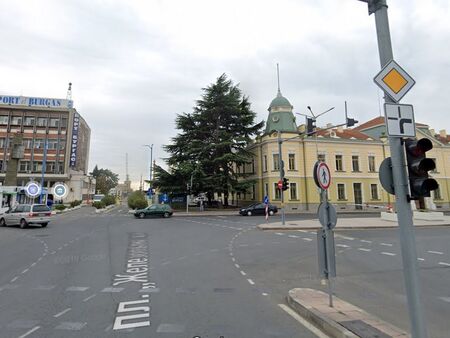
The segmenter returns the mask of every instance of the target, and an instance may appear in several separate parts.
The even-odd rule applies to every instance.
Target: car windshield
[[[50,211],[50,208],[48,206],[44,205],[35,205],[31,208],[33,208],[33,212],[43,212]],[[28,208],[29,210],[29,207]]]

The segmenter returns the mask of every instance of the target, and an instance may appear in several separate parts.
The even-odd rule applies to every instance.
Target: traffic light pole
[[[400,240],[403,264],[403,268],[411,326],[411,332],[412,338],[426,338],[427,334],[426,325],[420,302],[420,292],[418,270],[417,256],[412,211],[408,197],[409,193],[408,188],[408,177],[406,169],[404,148],[400,137],[389,137],[390,148],[392,164],[392,171],[396,200],[396,206],[398,219]],[[375,12],[375,17],[378,45],[381,67],[384,67],[389,61],[393,60],[393,55],[389,27],[386,0],[378,0],[378,6]],[[385,94],[385,102],[390,103],[394,102]]]
[[[283,181],[284,175],[283,171],[282,152],[282,144],[281,133],[282,132],[278,131],[278,144],[279,162],[280,180]],[[285,225],[285,217],[284,198],[284,192],[281,188],[280,190],[281,200],[281,209],[282,225]]]

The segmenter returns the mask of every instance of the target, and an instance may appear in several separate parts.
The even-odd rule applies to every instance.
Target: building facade
[[[235,194],[239,204],[243,205],[263,201],[264,196],[269,196],[270,203],[281,206],[281,193],[284,192],[285,209],[295,211],[316,210],[320,202],[320,195],[313,177],[313,168],[317,160],[326,162],[331,170],[332,182],[328,192],[330,201],[336,205],[338,210],[376,208],[385,208],[389,205],[395,205],[395,196],[389,195],[381,186],[378,175],[381,162],[390,155],[388,140],[385,135],[386,129],[383,117],[378,117],[351,129],[338,128],[330,129],[318,129],[316,136],[301,136],[304,125],[297,127],[291,103],[279,93],[276,98],[271,102],[265,132],[256,138],[249,148],[254,156],[253,161],[236,169],[244,178],[255,182],[250,192]],[[427,137],[432,140],[434,148],[426,155],[436,161],[436,169],[431,175],[439,182],[439,189],[424,201],[426,208],[431,209],[448,208],[450,199],[450,138],[443,129],[437,134],[425,124],[416,124],[417,138]],[[282,157],[284,164],[285,177],[289,179],[289,189],[282,192],[277,187],[280,176],[278,140],[278,131],[283,139],[282,148]]]
[[[51,187],[57,182],[65,183],[69,189],[69,194],[65,201],[86,199],[88,195],[96,187],[92,188],[93,183],[88,174],[88,167],[91,130],[87,123],[73,106],[73,100],[0,95],[0,180],[3,184],[11,153],[12,138],[16,135],[20,135],[23,140],[24,155],[20,160],[18,165],[17,186],[25,186],[31,179],[40,183],[43,177],[45,186],[47,194],[51,194]]]

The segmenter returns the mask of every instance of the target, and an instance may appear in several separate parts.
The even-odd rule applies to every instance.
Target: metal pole
[[[41,179],[41,190],[40,194],[39,203],[42,203],[43,198],[44,184],[44,179],[46,168],[47,153],[48,145],[48,139],[45,139],[44,148],[43,160],[42,165],[42,169],[41,174],[42,172]]]
[[[420,291],[418,269],[417,256],[413,223],[413,215],[408,198],[409,193],[408,189],[407,174],[405,162],[405,156],[401,138],[397,137],[389,137],[390,148],[392,164],[392,170],[396,200],[396,207],[398,215],[399,232],[403,264],[403,268],[406,292],[411,325],[411,333],[413,338],[427,338],[427,329],[420,302]],[[375,17],[379,54],[381,67],[384,67],[389,61],[393,59],[393,54],[390,36],[386,0],[379,0],[380,7],[375,11]],[[394,102],[386,95],[385,95],[384,102]]]
[[[283,176],[282,159],[282,144],[281,133],[279,130],[278,135],[278,142],[279,160],[279,164],[280,178],[281,182],[283,180]],[[282,219],[282,225],[285,225],[285,219],[284,200],[284,192],[281,188],[280,190],[281,200],[281,207],[282,211],[281,215]]]
[[[325,203],[326,207],[326,212],[325,214],[326,218],[325,223],[326,225],[324,230],[325,238],[325,255],[327,267],[327,282],[329,298],[329,306],[333,308],[332,287],[332,283],[330,274],[331,270],[331,262],[329,249],[330,245],[329,243],[330,241],[330,231],[329,224],[330,220],[328,202],[328,196],[327,191],[322,189],[321,194],[322,199],[322,203]]]
[[[150,148],[150,163],[149,178],[150,182],[152,179],[152,174],[153,158],[153,143]],[[151,183],[150,184],[151,186]]]

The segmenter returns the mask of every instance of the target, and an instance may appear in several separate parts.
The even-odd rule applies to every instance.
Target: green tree
[[[145,194],[141,191],[133,191],[128,197],[128,206],[132,209],[142,209],[148,206],[147,200]]]
[[[96,165],[91,173],[91,174],[96,180],[96,190],[103,194],[107,195],[111,189],[116,187],[119,181],[119,179],[118,174],[113,173],[111,170],[102,168],[98,170],[98,166]]]
[[[193,190],[206,192],[210,200],[214,193],[224,194],[224,205],[228,206],[228,196],[230,192],[237,191],[242,188],[242,183],[238,181],[238,175],[234,169],[235,165],[240,165],[250,162],[253,155],[246,150],[253,136],[257,134],[263,126],[264,122],[254,124],[256,114],[251,109],[251,105],[247,97],[243,95],[240,89],[223,73],[214,83],[203,89],[202,97],[197,101],[192,113],[185,113],[177,115],[176,126],[180,131],[172,140],[172,144],[163,146],[170,156],[166,161],[169,167],[168,172],[155,172],[155,185],[160,186],[171,186],[175,190],[186,191],[186,186],[190,181],[191,174],[195,177]]]

